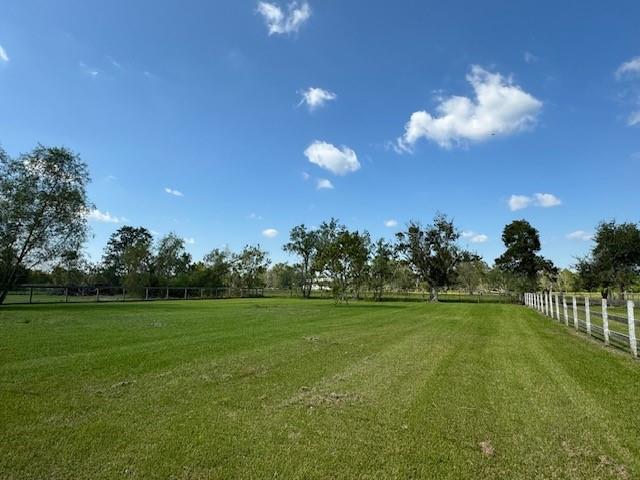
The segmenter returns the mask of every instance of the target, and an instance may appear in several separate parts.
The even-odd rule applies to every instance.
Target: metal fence
[[[12,289],[5,300],[4,304],[32,304],[117,302],[140,301],[175,300],[184,300],[261,297],[265,294],[263,288],[245,288],[223,287],[214,288],[194,287],[146,287],[130,289],[119,286],[58,286],[22,285]]]
[[[524,295],[524,304],[549,317],[591,337],[602,341],[605,345],[615,347],[630,352],[634,357],[638,358],[638,350],[636,332],[636,328],[640,326],[635,320],[635,305],[633,300],[621,300],[609,301],[605,299],[598,301],[588,296],[543,292],[529,292]]]

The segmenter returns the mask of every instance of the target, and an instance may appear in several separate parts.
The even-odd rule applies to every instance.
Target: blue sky
[[[280,251],[291,226],[298,224],[316,225],[333,215],[354,228],[389,237],[411,218],[428,223],[437,211],[449,214],[466,234],[464,240],[490,262],[503,251],[500,236],[504,224],[525,217],[542,232],[543,254],[564,267],[589,248],[588,236],[601,218],[638,221],[640,150],[640,4],[636,1],[509,2],[462,2],[310,0],[306,2],[206,1],[162,1],[16,0],[3,3],[0,25],[0,143],[13,156],[39,143],[69,146],[89,164],[93,180],[89,193],[98,210],[90,219],[93,235],[86,251],[97,260],[108,235],[124,223],[144,226],[161,234],[173,231],[190,240],[188,247],[197,259],[214,247],[240,248],[247,243],[260,243],[277,260],[288,258]]]

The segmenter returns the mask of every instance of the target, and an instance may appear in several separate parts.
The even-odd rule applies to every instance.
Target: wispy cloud
[[[255,213],[256,212],[251,212],[247,217],[248,219],[253,220],[262,220],[263,218],[262,216]]]
[[[311,112],[325,105],[327,102],[335,100],[338,96],[336,94],[327,90],[321,88],[311,87],[306,90],[300,92],[302,98],[299,105],[305,103]]]
[[[262,231],[262,235],[267,238],[275,238],[278,234],[279,233],[276,229],[272,228],[269,228]]]
[[[278,34],[288,34],[298,32],[300,28],[310,17],[312,12],[308,3],[304,2],[300,5],[295,1],[288,4],[286,11],[277,4],[262,1],[258,3],[257,11],[261,14],[268,29],[269,35]]]
[[[636,80],[640,80],[640,56],[636,56],[628,61],[621,64],[615,72],[615,75],[618,80],[631,80],[633,81],[627,89],[621,93],[621,97],[630,102],[630,103],[634,109],[627,117],[627,126],[634,127],[632,126],[640,125],[640,83]]]
[[[79,62],[79,66],[82,73],[90,77],[94,78],[98,76],[100,72],[96,69],[88,66],[88,65],[83,62]]]
[[[593,234],[587,232],[582,230],[577,230],[566,235],[566,238],[570,240],[584,241],[588,241],[592,239],[593,238]]]
[[[308,181],[311,177],[307,172],[302,172],[302,177],[304,181]]]
[[[398,224],[397,220],[393,219],[389,219],[384,222],[385,227],[390,228],[396,227]]]
[[[351,149],[345,146],[337,147],[329,143],[321,141],[315,141],[305,150],[304,155],[308,158],[309,162],[313,163],[337,175],[344,175],[359,170],[360,166],[356,153]]]
[[[619,79],[621,79],[627,76],[640,76],[640,56],[636,56],[628,61],[621,64],[615,72],[615,76]]]
[[[484,234],[479,234],[473,231],[463,231],[462,233],[462,237],[468,240],[472,243],[484,243],[488,241],[488,236]]]
[[[436,109],[437,114],[433,115],[425,111],[418,111],[412,114],[405,127],[405,133],[396,141],[396,151],[401,152],[410,152],[421,137],[432,141],[444,148],[449,148],[469,142],[480,142],[495,136],[504,136],[525,130],[535,124],[537,116],[543,103],[514,83],[510,77],[505,77],[498,73],[492,73],[474,64],[466,79],[473,87],[475,98],[456,96],[442,99]]]
[[[194,238],[192,237],[187,237],[183,239],[186,244],[189,245],[194,245],[196,242]]]
[[[319,179],[318,178],[316,187],[318,190],[325,189],[334,189],[334,187],[331,181],[327,179]]]
[[[113,215],[109,212],[103,212],[98,209],[92,209],[86,213],[86,217],[89,221],[93,221],[101,223],[119,223],[126,220],[123,216],[123,219]]]
[[[166,193],[171,195],[179,197],[183,197],[184,195],[183,193],[177,190],[167,187],[165,187],[164,190]]]
[[[558,197],[553,194],[547,193],[536,193],[531,196],[523,195],[511,195],[508,201],[508,204],[511,211],[516,211],[532,206],[547,208],[558,206],[562,204],[562,202]]]
[[[528,51],[525,51],[523,55],[524,59],[525,62],[529,64],[535,63],[538,62],[539,58],[535,55],[532,53]]]
[[[4,46],[0,45],[0,61],[4,62],[8,62],[10,60],[8,55],[6,51],[3,47]]]

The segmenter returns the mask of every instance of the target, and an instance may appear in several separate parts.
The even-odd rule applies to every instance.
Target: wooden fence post
[[[96,288],[96,302],[99,302],[100,300],[99,288]]]
[[[126,300],[126,289],[127,288],[123,287],[122,296],[122,302],[125,302]]]
[[[184,300],[188,299],[187,298],[187,289],[185,286],[184,291]]]
[[[638,353],[636,335],[635,329],[634,308],[634,303],[632,300],[628,300],[627,303],[628,331],[630,348],[632,355],[636,358],[638,357]]]
[[[68,289],[69,291],[68,287],[65,287],[65,303],[68,303],[68,293],[69,295]]]
[[[169,287],[166,287],[165,299],[168,299],[169,297]]]
[[[556,318],[559,322],[561,320],[560,316],[559,303],[559,294],[556,293],[555,297],[555,301],[556,305],[555,304],[556,310]]]
[[[545,315],[549,316],[550,308],[550,296],[548,292],[546,292],[544,293],[545,299]]]
[[[591,337],[591,327],[590,310],[590,306],[589,297],[585,295],[585,318],[587,334]]]
[[[607,303],[607,299],[602,298],[602,318],[604,338],[605,345],[609,345],[609,331],[608,318]]]
[[[33,294],[33,286],[30,286],[29,303],[30,304],[32,304]]]
[[[565,295],[563,294],[562,300],[563,306],[563,312],[564,316],[565,324],[568,328],[569,324],[569,321],[567,304]]]
[[[147,287],[145,287],[145,300],[146,302],[149,298],[149,288]]]
[[[573,314],[573,318],[574,326],[577,333],[579,330],[579,319],[578,314],[576,297],[574,295],[572,299]]]

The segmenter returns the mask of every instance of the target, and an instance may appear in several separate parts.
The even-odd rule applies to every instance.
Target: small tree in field
[[[301,287],[302,293],[304,298],[309,298],[311,293],[316,272],[315,266],[316,264],[316,257],[318,253],[318,234],[313,230],[307,228],[302,224],[292,228],[290,234],[290,241],[282,247],[285,251],[297,255],[300,259],[299,266]]]
[[[89,179],[87,166],[78,155],[64,148],[39,146],[31,152],[12,159],[0,148],[0,305],[4,302],[9,289],[14,285],[17,273],[23,269],[30,269],[57,261],[65,253],[79,251],[87,236],[87,226],[86,215],[92,206],[88,200],[86,189]]]
[[[395,268],[394,262],[395,258],[394,250],[391,244],[381,238],[375,243],[370,269],[370,282],[374,293],[374,297],[377,301],[381,301],[384,290],[384,287],[394,278]]]

